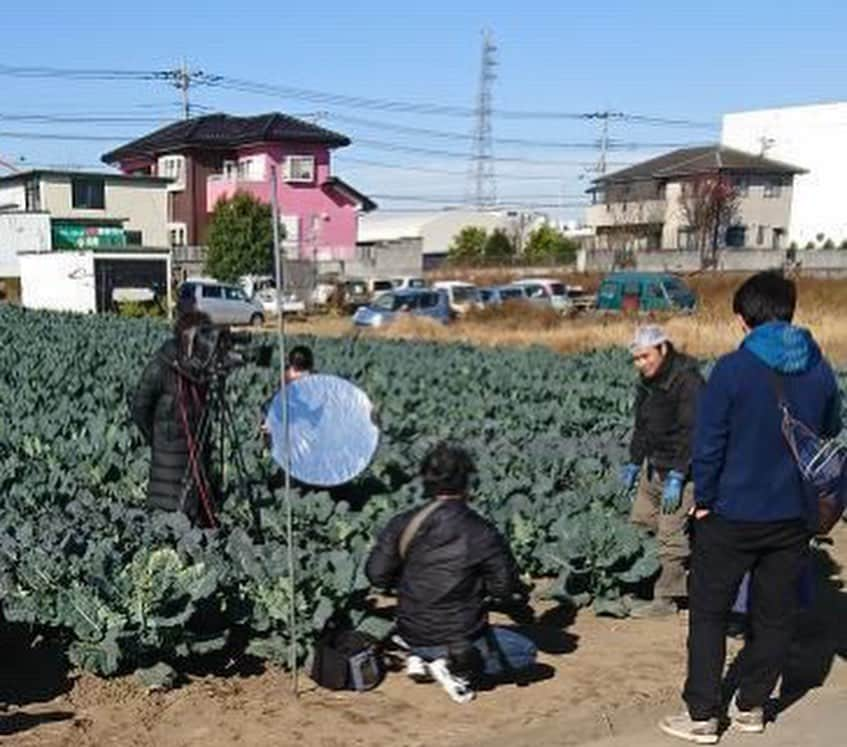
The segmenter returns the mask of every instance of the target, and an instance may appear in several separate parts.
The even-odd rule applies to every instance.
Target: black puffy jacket
[[[485,596],[503,599],[524,593],[517,567],[506,542],[496,529],[460,499],[442,499],[442,504],[424,520],[408,546],[405,561],[400,557],[398,544],[402,533],[420,507],[394,517],[380,534],[367,562],[366,574],[374,586],[385,589],[396,587],[398,596],[398,631],[407,643],[414,646],[462,644],[477,637],[487,628],[487,613],[483,600]]]
[[[646,460],[650,465],[662,471],[675,470],[686,476],[690,474],[694,430],[696,418],[697,399],[704,383],[696,360],[671,349],[660,370],[653,379],[640,379],[637,387],[635,403],[635,425],[630,448],[630,456],[632,463],[640,465]]]
[[[150,506],[171,511],[182,510],[194,519],[198,512],[197,494],[188,473],[188,446],[179,405],[179,386],[176,365],[178,350],[176,339],[170,339],[163,344],[145,368],[131,404],[131,417],[152,448],[148,500]],[[192,430],[196,430],[196,409],[189,404],[185,409]],[[183,490],[187,482],[189,490]]]

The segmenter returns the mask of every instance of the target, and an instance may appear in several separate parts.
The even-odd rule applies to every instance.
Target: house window
[[[763,197],[766,198],[779,198],[781,195],[782,185],[780,180],[776,179],[772,179],[765,182]]]
[[[785,232],[785,228],[774,228],[772,232],[772,247],[774,250],[778,250],[782,249]]]
[[[730,226],[726,232],[726,246],[734,248],[741,248],[745,246],[746,240],[746,226]]]
[[[172,248],[186,246],[187,242],[187,229],[185,223],[170,223],[168,226],[169,243]]]
[[[765,242],[765,227],[760,224],[757,228],[756,240],[757,246],[762,246]]]
[[[143,242],[142,231],[132,230],[127,230],[124,232],[125,236],[125,241],[128,246],[142,246]]]
[[[95,209],[100,210],[105,209],[105,184],[104,179],[71,179],[72,191],[72,209]]]
[[[25,184],[25,210],[29,212],[35,212],[40,211],[40,196],[39,181],[36,179],[28,179]]]
[[[284,166],[284,179],[287,182],[302,183],[312,183],[315,179],[315,158],[312,156],[290,156],[285,159]]]
[[[222,166],[222,172],[225,179],[230,180],[237,178],[238,174],[238,162],[231,160],[224,160]]]
[[[695,239],[695,231],[690,227],[682,227],[678,230],[677,243],[677,248],[680,250],[692,250],[696,248]]]
[[[157,172],[158,176],[170,179],[172,180],[168,185],[168,190],[173,191],[182,191],[185,187],[185,157],[180,155],[162,156],[158,161]]]
[[[239,160],[237,168],[238,178],[242,180],[251,181],[261,181],[260,166],[260,162],[254,158],[245,158],[240,160]]]
[[[733,185],[737,196],[742,198],[748,196],[749,192],[749,180],[745,177],[736,177]]]

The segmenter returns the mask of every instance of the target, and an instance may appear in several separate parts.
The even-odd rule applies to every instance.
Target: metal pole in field
[[[283,309],[287,279],[287,273],[283,272],[280,233],[280,217],[278,191],[277,168],[271,165],[273,238],[276,282],[277,316],[277,333],[280,363],[280,393],[284,439],[285,466],[284,471],[284,500],[286,511],[286,523],[289,583],[289,632],[290,638],[289,665],[292,675],[292,689],[296,696],[299,690],[297,655],[297,642],[296,591],[293,510],[291,498],[289,420],[285,375],[286,361],[286,333]]]

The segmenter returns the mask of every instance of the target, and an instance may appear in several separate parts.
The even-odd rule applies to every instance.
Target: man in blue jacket
[[[756,733],[764,730],[763,708],[779,678],[791,639],[798,602],[798,581],[807,549],[815,497],[809,494],[782,432],[777,393],[780,383],[793,415],[825,438],[840,432],[840,400],[835,376],[809,332],[792,324],[796,303],[796,286],[777,272],[764,272],[751,277],[737,290],[732,305],[746,335],[740,349],[719,359],[700,398],[694,444],[693,469],[695,488],[694,544],[689,587],[688,673],[683,694],[688,713],[664,719],[659,726],[665,733],[704,745],[718,742],[728,615],[743,575],[752,569],[751,635],[734,710],[733,725],[740,731]]]

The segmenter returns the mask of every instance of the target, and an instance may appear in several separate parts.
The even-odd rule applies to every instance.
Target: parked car
[[[667,273],[641,272],[616,272],[605,277],[600,286],[597,296],[597,309],[607,311],[642,311],[693,310],[698,300],[692,290],[678,277]]]
[[[206,313],[214,324],[261,326],[264,322],[265,314],[262,304],[257,300],[249,299],[243,289],[237,285],[231,285],[208,279],[188,279],[179,287],[178,306],[180,310],[194,310]]]
[[[424,289],[408,289],[384,292],[369,304],[358,308],[353,316],[353,323],[358,326],[378,327],[389,324],[404,314],[431,318],[443,323],[449,322],[452,316],[447,295],[444,291]]]
[[[566,285],[566,291],[572,308],[577,311],[585,311],[594,309],[596,306],[596,293],[592,292],[587,292],[583,286],[575,285]]]
[[[261,289],[256,295],[256,299],[260,302],[267,317],[275,317],[278,313],[278,304],[277,291],[275,287]],[[293,293],[289,293],[284,296],[282,306],[283,310],[283,314],[304,314],[306,310],[306,304]]]
[[[403,277],[397,277],[392,279],[392,284],[396,290],[413,288],[418,289],[426,288],[426,282],[422,277],[405,276]]]
[[[525,288],[529,299],[537,303],[548,304],[558,311],[569,311],[573,305],[567,291],[565,284],[557,280],[545,278],[528,278],[515,281],[513,285]]]
[[[480,296],[482,303],[486,306],[499,305],[507,301],[526,301],[528,298],[525,288],[521,286],[510,285],[504,286],[494,286],[479,289]]]
[[[449,306],[453,312],[460,315],[465,313],[472,308],[482,308],[482,302],[478,288],[472,284],[460,281],[440,281],[433,284],[433,289],[444,291],[447,295]]]
[[[395,287],[392,280],[386,279],[375,279],[371,278],[366,281],[367,287],[367,292],[371,299],[387,291],[393,290]]]

